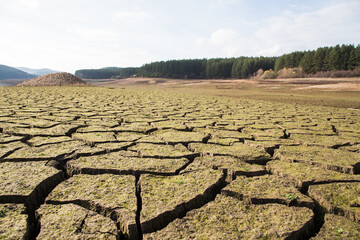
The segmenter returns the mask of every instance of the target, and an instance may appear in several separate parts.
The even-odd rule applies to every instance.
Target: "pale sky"
[[[16,67],[47,68],[74,73],[78,69],[98,68],[110,66],[122,67],[137,66],[154,61],[178,59],[251,56],[277,56],[294,51],[313,50],[319,47],[341,44],[351,44],[358,45],[360,41],[360,0],[274,0],[270,1],[260,0],[0,0],[0,64]]]

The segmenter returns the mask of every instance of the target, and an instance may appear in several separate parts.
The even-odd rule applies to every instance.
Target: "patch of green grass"
[[[342,228],[337,228],[336,232],[339,234],[342,234],[344,232]]]
[[[185,183],[185,181],[183,180],[177,180],[177,184],[181,185]]]
[[[44,156],[46,154],[42,153],[39,153],[38,156]]]
[[[294,200],[298,199],[298,195],[297,197],[296,195],[292,193],[287,193],[289,194],[285,194],[285,197],[289,200]]]

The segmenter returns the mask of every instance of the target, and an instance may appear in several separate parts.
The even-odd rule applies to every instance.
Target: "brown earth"
[[[125,79],[86,79],[86,81],[94,85],[107,86],[120,86],[143,85],[148,85],[171,86],[178,87],[182,85],[187,86],[201,85],[204,86],[215,86],[220,89],[229,89],[233,88],[235,89],[247,85],[251,85],[254,87],[258,87],[267,89],[271,89],[287,87],[293,90],[298,90],[316,88],[327,89],[331,89],[335,91],[347,90],[352,91],[360,91],[360,78],[307,78],[285,79],[269,79],[265,80],[263,79],[259,80],[253,79],[185,79],[187,80],[179,79],[155,78],[127,78]]]
[[[147,89],[206,95],[217,96],[224,96],[236,98],[241,98],[286,103],[292,103],[304,105],[329,106],[333,107],[352,108],[360,109],[360,78],[309,78],[287,79],[271,79],[267,80],[245,79],[190,79],[186,80],[178,79],[152,78],[129,78],[125,79],[96,79],[85,79],[90,84],[98,86],[115,87],[137,89]]]

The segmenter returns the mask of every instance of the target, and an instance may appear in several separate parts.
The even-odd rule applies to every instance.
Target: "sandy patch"
[[[335,84],[331,84],[315,85],[303,87],[297,88],[294,90],[300,90],[315,89],[334,90],[332,91],[341,90],[347,90],[356,91],[360,91],[360,84],[358,83],[339,83]]]

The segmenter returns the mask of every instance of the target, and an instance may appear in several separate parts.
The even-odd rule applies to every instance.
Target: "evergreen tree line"
[[[121,78],[127,78],[132,76],[137,73],[139,68],[129,67],[130,68],[125,68],[107,67],[109,68],[94,69],[90,69],[76,70],[75,75],[81,78],[86,79],[102,79]]]
[[[214,79],[237,78],[247,78],[253,76],[259,69],[266,70],[274,69],[275,73],[284,68],[302,68],[305,73],[312,74],[319,72],[343,70],[353,70],[360,66],[360,45],[356,46],[352,45],[337,45],[333,47],[323,47],[313,51],[298,51],[278,57],[245,57],[231,58],[199,59],[175,60],[153,62],[144,65],[139,68],[108,68],[80,70],[76,71],[75,75],[82,78],[93,79],[124,78],[133,76],[170,78],[181,79]]]
[[[275,63],[274,69],[276,72],[285,67],[290,68],[301,67],[305,73],[315,74],[314,73],[327,71],[348,70],[353,70],[360,66],[360,44],[356,47],[353,45],[337,45],[333,47],[323,47],[313,51],[295,52],[288,54],[283,55],[278,58]]]
[[[214,79],[237,78],[245,78],[250,76],[259,69],[267,70],[273,68],[277,57],[241,57],[239,58],[222,58],[210,59],[176,60],[155,62],[143,65],[139,70],[138,76],[149,77],[175,78],[182,79]]]

